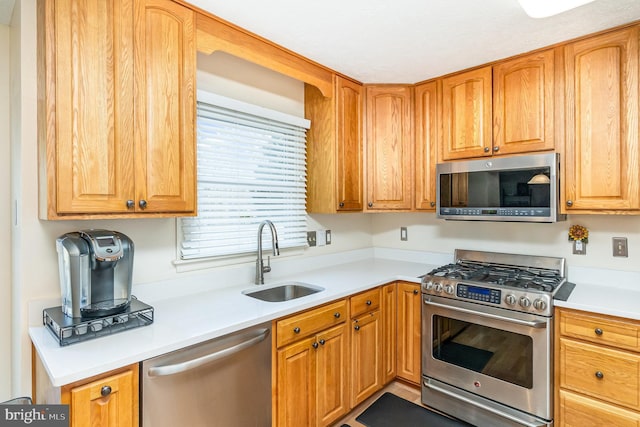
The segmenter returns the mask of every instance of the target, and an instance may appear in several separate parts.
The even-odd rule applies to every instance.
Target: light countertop
[[[290,277],[280,277],[265,287],[288,281],[303,282],[322,287],[324,291],[291,301],[275,303],[262,301],[243,295],[241,291],[257,288],[251,283],[183,295],[169,295],[148,301],[142,296],[142,301],[151,303],[154,308],[154,324],[62,347],[44,326],[35,326],[28,329],[31,339],[54,386],[60,386],[130,364],[193,345],[338,299],[397,280],[419,283],[418,277],[447,262],[447,257],[434,257],[382,250],[373,252],[367,258],[321,268],[299,271]],[[569,269],[567,277],[577,285],[567,301],[555,301],[557,306],[640,320],[640,273],[611,271],[581,268]]]

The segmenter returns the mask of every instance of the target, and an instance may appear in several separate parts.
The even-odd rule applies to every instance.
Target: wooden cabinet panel
[[[325,426],[329,425],[349,411],[349,398],[348,353],[348,327],[346,323],[318,334],[317,339],[319,346],[317,350],[317,417],[319,426]]]
[[[563,310],[558,317],[560,331],[562,335],[588,341],[599,344],[621,348],[636,351],[640,351],[640,325],[628,321],[616,320],[612,318],[593,315]]]
[[[387,384],[395,379],[397,370],[396,367],[397,359],[396,354],[397,338],[397,286],[395,282],[384,286],[381,289],[382,335],[382,380],[383,384]]]
[[[366,142],[367,210],[382,210],[411,209],[413,204],[412,185],[414,148],[412,134],[412,87],[387,85],[385,86],[367,86],[365,90],[366,113]]]
[[[559,422],[557,421],[559,427],[640,427],[640,414],[594,400],[580,395],[565,391],[561,391],[560,395]]]
[[[311,337],[290,345],[281,349],[276,352],[277,366],[276,384],[277,390],[276,414],[278,426],[283,427],[316,426],[316,385],[317,365],[316,351],[313,346],[316,337]]]
[[[491,66],[482,68],[450,76],[442,80],[442,121],[443,131],[441,151],[440,156],[441,160],[450,160],[474,157],[490,156],[492,143],[491,119],[492,113],[492,73]]]
[[[70,404],[70,427],[84,427],[88,425],[95,427],[138,427],[138,365],[136,364],[124,369],[90,379],[85,383],[74,383],[64,387],[61,392],[61,404]]]
[[[382,367],[381,363],[382,351],[382,324],[379,310],[373,312],[367,313],[352,321],[351,338],[351,360],[352,370],[351,407],[355,407],[378,390],[382,388]]]
[[[436,199],[436,173],[435,168],[437,161],[436,155],[439,135],[441,95],[441,81],[433,81],[415,87],[415,209],[420,210],[430,210],[435,211]]]
[[[571,212],[607,210],[632,210],[640,208],[640,181],[638,157],[638,46],[639,30],[637,26],[570,43],[565,47],[566,105],[565,190],[566,211]]]
[[[305,117],[311,121],[311,127],[307,133],[307,166],[308,172],[307,195],[307,211],[311,213],[333,213],[343,211],[361,211],[363,207],[363,152],[362,129],[362,85],[334,75],[334,96],[330,98],[324,97],[320,90],[310,85],[305,85]]]
[[[350,299],[350,312],[351,318],[357,317],[366,312],[371,311],[377,310],[380,306],[380,288],[376,288],[361,293],[353,296]]]
[[[397,297],[397,325],[398,329],[397,340],[397,376],[413,383],[420,384],[421,380],[421,310],[422,302],[419,284],[403,282],[398,282]]]
[[[306,337],[343,322],[347,320],[347,304],[345,300],[341,300],[336,302],[283,319],[276,322],[276,326],[277,348],[305,337]]]
[[[146,201],[146,207],[138,206],[148,212],[194,212],[196,203],[195,87],[196,54],[195,43],[195,16],[193,11],[168,0],[146,0],[135,2],[135,77],[136,124],[135,128],[136,200]]]
[[[546,150],[553,150],[555,146],[554,133],[555,109],[555,50],[548,50],[496,64],[493,68],[493,154],[508,154]]]

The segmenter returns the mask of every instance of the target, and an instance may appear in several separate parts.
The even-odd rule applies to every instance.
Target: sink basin
[[[258,289],[251,289],[242,292],[244,294],[250,297],[269,302],[280,302],[292,300],[313,294],[324,290],[324,288],[300,282],[288,282],[266,288],[259,287]]]

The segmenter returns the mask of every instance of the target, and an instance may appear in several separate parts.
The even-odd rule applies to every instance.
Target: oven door
[[[423,353],[422,368],[426,388],[431,379],[454,387],[449,390],[462,389],[461,394],[467,397],[480,396],[480,400],[488,399],[547,420],[553,419],[552,333],[553,329],[552,318],[523,313],[467,302],[433,296],[423,295],[422,331],[423,335],[422,347]],[[537,425],[534,423],[524,423],[520,425]]]

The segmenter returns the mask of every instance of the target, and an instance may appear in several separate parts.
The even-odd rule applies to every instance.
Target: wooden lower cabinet
[[[559,426],[640,426],[640,352],[638,348],[640,333],[640,322],[632,320],[561,308],[556,311],[556,406],[555,423]]]
[[[138,363],[124,368],[82,381],[63,386],[61,390],[61,404],[70,404],[70,427],[137,427],[139,423],[139,410],[138,406],[139,398],[139,373]]]
[[[382,372],[382,322],[379,309],[365,314],[357,318],[352,321],[351,336],[352,343],[351,350],[351,373],[353,380],[351,390],[351,406],[355,407],[374,393],[383,387]]]
[[[398,282],[397,289],[397,376],[405,380],[415,384],[420,384],[421,380],[421,300],[420,284],[405,282]]]

